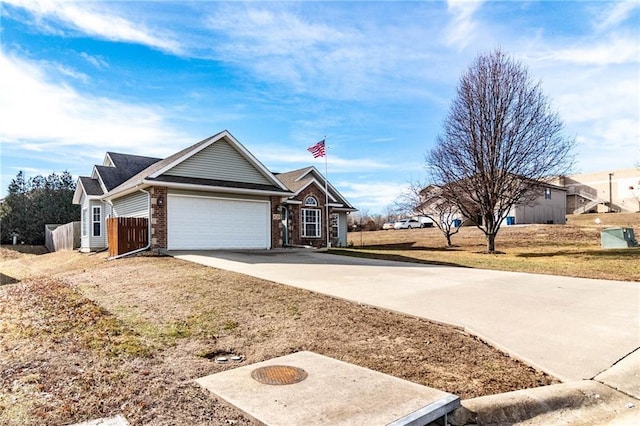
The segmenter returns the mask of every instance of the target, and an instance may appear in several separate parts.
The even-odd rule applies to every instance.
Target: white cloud
[[[251,150],[258,159],[274,171],[279,172],[283,172],[300,167],[304,167],[313,165],[324,173],[324,166],[325,162],[324,157],[314,159],[310,153],[306,151],[306,147],[293,148],[284,146],[264,145],[259,145]],[[376,160],[368,158],[351,158],[347,159],[331,154],[328,156],[328,165],[329,173],[353,173],[386,170],[392,169],[393,165],[380,162]]]
[[[81,52],[80,55],[81,57],[91,64],[96,68],[100,69],[104,69],[109,68],[109,63],[101,57],[99,56],[91,55],[85,52]]]
[[[0,127],[0,138],[5,156],[9,150],[32,151],[34,155],[45,154],[52,158],[64,158],[68,161],[77,161],[78,157],[105,151],[109,149],[147,155],[166,155],[185,144],[187,139],[166,124],[161,109],[148,106],[133,105],[110,99],[81,94],[69,86],[48,81],[46,73],[38,66],[42,63],[34,63],[0,52],[0,73],[3,77],[0,81],[0,115],[4,124]]]
[[[349,200],[355,207],[362,211],[367,210],[371,213],[383,213],[386,206],[391,206],[407,185],[391,182],[368,181],[356,183],[351,180],[345,181],[334,182],[334,186],[338,188],[343,196]]]
[[[609,2],[604,3],[604,10],[598,9],[595,18],[595,28],[599,31],[604,31],[616,26],[626,20],[636,9],[640,8],[640,3],[636,0],[621,0],[623,1]]]
[[[399,14],[393,17],[385,16],[382,22],[376,14],[375,20],[353,19],[353,15],[342,15],[329,8],[331,18],[320,9],[317,14],[302,14],[299,9],[293,11],[282,5],[249,3],[241,6],[234,4],[219,8],[207,21],[208,29],[218,36],[211,48],[216,59],[247,68],[259,79],[284,86],[287,93],[306,94],[337,100],[351,99],[424,96],[424,92],[417,88],[427,78],[442,75],[433,67],[434,57],[427,52],[430,45],[437,42],[436,34],[441,25],[437,21],[426,25],[415,25],[416,15],[427,16],[428,12],[414,4],[415,14]],[[419,47],[406,41],[421,39]],[[376,6],[372,6],[370,13],[381,13]],[[416,82],[408,88],[407,81]]]
[[[578,137],[578,163],[584,171],[593,171],[605,168],[620,168],[633,167],[634,161],[638,161],[637,153],[640,142],[640,112],[638,108],[638,96],[640,92],[640,83],[633,73],[621,71],[608,73],[603,70],[585,70],[574,69],[565,71],[571,73],[571,79],[560,78],[545,82],[555,94],[553,106],[557,108],[566,125],[566,134]]]
[[[448,0],[448,10],[452,18],[446,30],[446,41],[449,46],[454,45],[463,48],[472,42],[477,28],[477,24],[473,16],[481,6],[484,0]]]
[[[537,55],[538,59],[584,65],[604,65],[615,64],[636,63],[640,62],[640,44],[636,38],[638,33],[625,37],[621,35],[613,36],[606,40],[586,45],[580,45],[564,48],[563,47],[551,46],[548,52],[541,54],[534,54],[534,59]]]
[[[111,11],[106,9],[104,5],[92,2],[74,2],[50,0],[3,0],[7,3],[27,10],[36,17],[41,28],[50,32],[51,26],[44,20],[49,19],[55,19],[72,28],[86,34],[111,41],[136,43],[172,53],[179,54],[182,50],[180,43],[171,37],[158,31],[154,31],[148,28],[141,22],[133,22],[115,14]],[[57,34],[60,30],[55,30]]]
[[[86,73],[79,72],[73,69],[57,63],[47,62],[45,60],[44,65],[57,71],[61,74],[67,76],[85,83],[89,81],[89,77]]]

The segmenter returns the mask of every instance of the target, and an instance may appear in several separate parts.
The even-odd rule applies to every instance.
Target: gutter
[[[136,186],[135,189],[146,194],[147,194],[147,200],[148,204],[147,208],[148,212],[148,243],[145,247],[121,254],[113,257],[109,257],[108,260],[114,260],[148,250],[151,246],[151,195],[148,191],[141,189]],[[112,204],[111,200],[108,200],[110,204]]]
[[[153,185],[162,186],[173,189],[194,190],[208,192],[230,193],[235,194],[258,195],[267,196],[288,196],[295,195],[291,192],[281,191],[274,191],[253,189],[203,185],[168,182],[144,179],[142,183],[146,185]]]

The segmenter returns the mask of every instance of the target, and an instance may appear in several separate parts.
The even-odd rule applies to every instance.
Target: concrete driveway
[[[520,359],[565,381],[594,378],[640,347],[640,283],[586,279],[441,266],[436,266],[353,258],[308,250],[273,250],[269,251],[238,251],[170,252],[174,257],[244,274],[328,295],[461,327]],[[640,398],[640,357],[637,351],[632,358],[632,364],[625,371],[636,371],[630,385]]]

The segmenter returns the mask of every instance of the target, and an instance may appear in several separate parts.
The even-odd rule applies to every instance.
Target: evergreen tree
[[[63,224],[79,220],[80,214],[80,206],[72,204],[73,195],[75,190],[75,182],[72,176],[66,170],[60,175],[53,173],[46,178],[40,175],[27,179],[21,170],[8,186],[8,194],[0,208],[0,240],[4,243],[11,242],[14,234],[18,234],[18,241],[30,244],[44,244],[44,224]]]

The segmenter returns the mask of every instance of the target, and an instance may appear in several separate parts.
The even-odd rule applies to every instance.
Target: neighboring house
[[[309,245],[317,247],[326,246],[326,240],[327,214],[329,219],[331,246],[347,246],[347,215],[357,210],[327,181],[327,192],[325,192],[325,179],[314,166],[275,175],[294,194],[282,202],[281,209],[283,246]]]
[[[640,168],[631,168],[559,177],[557,183],[567,189],[567,214],[600,213],[612,211],[619,212],[640,212]]]
[[[504,220],[504,224],[508,225],[523,224],[566,224],[566,189],[562,187],[545,183],[538,183],[534,191],[538,191],[538,195],[534,192],[532,197],[527,200],[513,206]],[[482,218],[479,216],[475,218],[467,218],[455,207],[447,208],[448,204],[439,202],[437,197],[433,197],[433,207],[425,207],[433,211],[435,216],[443,220],[447,220],[454,221],[458,220],[464,225],[475,225],[476,221],[482,222]],[[433,193],[435,186],[430,186],[423,189],[423,193],[428,194]]]
[[[79,178],[73,202],[82,206],[81,222],[82,226],[81,251],[92,251],[107,248],[106,217],[141,217],[149,219],[150,237],[149,248],[175,250],[216,249],[268,249],[301,242],[290,230],[283,235],[282,211],[290,206],[289,199],[298,195],[275,176],[227,131],[222,131],[164,159],[112,153],[107,153],[102,166],[94,166],[91,176]],[[336,197],[337,192],[331,187],[337,215],[355,210],[341,197]],[[320,237],[305,235],[305,240],[315,246],[326,245],[326,226],[320,224]],[[309,212],[304,220],[310,230],[313,217]],[[318,198],[320,207],[324,206],[324,192]],[[346,228],[343,236],[339,236],[337,241],[346,241]],[[338,204],[347,206],[338,212]]]
[[[519,224],[566,224],[566,196],[567,190],[561,187],[549,184],[540,184],[538,189],[539,194],[534,200],[514,206],[509,213],[506,220],[506,225]]]

